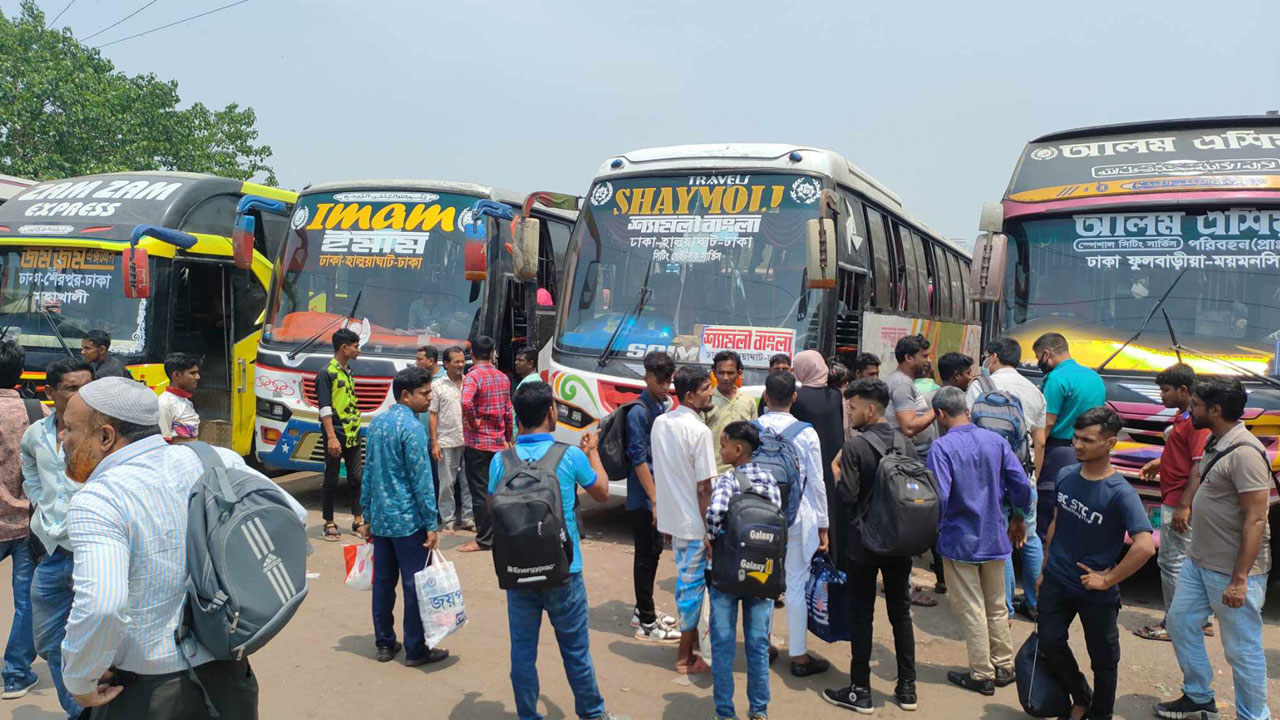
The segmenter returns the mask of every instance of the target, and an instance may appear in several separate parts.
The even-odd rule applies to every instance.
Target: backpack
[[[1068,692],[1052,672],[1047,661],[1039,650],[1038,635],[1034,630],[1021,647],[1015,658],[1015,672],[1019,700],[1026,713],[1032,717],[1049,718],[1068,716],[1071,712],[1072,700]]]
[[[862,436],[880,456],[875,478],[866,507],[860,519],[862,545],[873,554],[892,557],[912,557],[932,548],[938,533],[941,505],[934,474],[919,460],[905,454],[905,438],[895,433],[894,448],[886,448],[881,438],[871,432]]]
[[[1011,394],[998,389],[989,377],[983,376],[977,379],[982,392],[974,402],[970,412],[971,421],[975,425],[997,433],[1007,441],[1016,457],[1023,463],[1024,469],[1033,467],[1031,459],[1027,428],[1024,410],[1019,399]]]
[[[28,427],[35,424],[40,421],[45,417],[42,404],[38,399],[32,398],[23,398],[23,403],[27,418],[27,423]]]
[[[191,488],[188,501],[187,556],[187,595],[183,618],[174,634],[179,644],[191,635],[218,660],[239,660],[263,647],[289,622],[307,594],[306,558],[310,550],[304,526],[286,500],[282,489],[258,473],[244,467],[229,467],[207,443],[193,442],[187,445],[203,464],[203,475]]]
[[[749,480],[736,469],[733,474],[741,491],[730,498],[720,534],[713,540],[712,562],[708,580],[716,588],[726,594],[749,597],[776,598],[785,593],[785,560],[788,523],[782,509],[765,496],[756,493]]]
[[[627,451],[628,441],[627,416],[631,409],[638,405],[640,401],[632,401],[622,405],[600,420],[598,431],[598,452],[603,466],[610,480],[623,480],[628,478],[633,467]]]
[[[782,507],[785,513],[788,527],[795,523],[804,490],[801,480],[800,454],[795,441],[799,434],[812,425],[797,420],[780,433],[765,427],[757,420],[751,422],[759,430],[760,444],[752,456],[752,462],[759,464],[769,471],[778,485],[782,498]]]
[[[494,536],[492,552],[500,589],[543,589],[561,586],[568,579],[570,566],[574,558],[572,541],[567,531],[557,467],[570,446],[555,442],[540,459],[529,461],[520,458],[514,447],[504,450],[502,455],[503,477],[490,497],[490,511]]]

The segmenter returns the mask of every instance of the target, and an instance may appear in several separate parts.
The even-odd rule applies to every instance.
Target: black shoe
[[[1014,601],[1014,614],[1022,616],[1034,623],[1038,621],[1038,610],[1030,605],[1023,596]]]
[[[378,647],[376,658],[378,662],[389,662],[399,653],[402,648],[402,644],[396,641],[392,647]]]
[[[449,657],[449,651],[445,649],[430,649],[424,657],[413,659],[406,658],[404,665],[408,667],[415,667],[442,661]]]
[[[895,699],[901,709],[907,711],[915,711],[918,706],[915,681],[899,681],[895,689]]]
[[[1219,716],[1216,701],[1212,700],[1206,703],[1196,703],[1184,694],[1176,700],[1155,705],[1154,710],[1156,716],[1165,720],[1216,720]]]
[[[985,696],[993,696],[995,692],[994,684],[992,680],[978,680],[973,677],[971,673],[965,672],[951,671],[947,673],[948,681],[960,687],[977,692]]]
[[[768,656],[769,664],[775,662],[779,655],[779,651],[777,647],[771,644],[768,650]]]
[[[802,678],[826,672],[830,667],[830,662],[824,659],[807,656],[810,660],[805,663],[799,663],[792,661],[790,667],[791,674],[796,677]]]
[[[836,689],[824,689],[821,695],[828,703],[866,715],[872,714],[874,709],[869,688],[844,687]]]
[[[780,597],[774,600],[774,607],[778,609],[785,608],[785,600]]]
[[[1010,685],[1016,682],[1016,673],[1011,669],[996,668],[995,677],[993,683],[995,687],[1002,688]]]

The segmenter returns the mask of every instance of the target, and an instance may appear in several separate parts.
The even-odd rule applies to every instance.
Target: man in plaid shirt
[[[473,367],[464,380],[461,399],[465,448],[463,460],[466,479],[470,489],[477,534],[475,540],[460,547],[461,552],[487,551],[491,549],[493,536],[491,520],[487,504],[489,481],[489,467],[494,454],[508,447],[513,434],[510,379],[492,364],[494,342],[491,337],[480,335],[471,342]]]

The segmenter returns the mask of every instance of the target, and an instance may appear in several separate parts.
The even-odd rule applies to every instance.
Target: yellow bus
[[[121,358],[133,376],[161,393],[168,383],[162,361],[170,352],[187,352],[202,357],[202,381],[193,401],[202,418],[200,439],[250,455],[254,415],[253,371],[271,271],[269,237],[283,237],[285,217],[263,211],[254,236],[241,238],[238,263],[232,233],[239,207],[258,214],[256,207],[291,208],[298,196],[293,192],[210,175],[175,172],[132,172],[88,176],[41,182],[10,198],[0,209],[0,336],[17,340],[27,352],[22,391],[29,396],[40,396],[46,365],[59,357],[79,354],[81,341],[91,329],[105,330],[112,338],[111,351]]]

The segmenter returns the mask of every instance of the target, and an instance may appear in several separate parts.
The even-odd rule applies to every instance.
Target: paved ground
[[[443,546],[461,574],[471,624],[445,642],[454,657],[439,665],[413,669],[374,661],[369,595],[345,588],[340,546],[320,541],[319,482],[316,476],[293,476],[284,483],[311,511],[310,533],[315,540],[310,596],[283,635],[251,659],[262,688],[261,717],[267,720],[302,718],[382,718],[515,719],[510,687],[504,596],[496,587],[490,556],[447,552],[470,538],[465,534],[446,536]],[[711,677],[688,680],[673,673],[675,649],[633,640],[628,624],[631,608],[631,548],[622,510],[607,508],[584,511],[586,580],[591,608],[592,646],[600,684],[610,710],[638,719],[688,720],[712,717]],[[937,608],[915,609],[921,717],[1023,718],[1013,686],[1000,690],[991,699],[949,686],[944,674],[965,664],[964,645],[945,597]],[[1152,703],[1177,696],[1180,678],[1171,645],[1137,639],[1129,631],[1158,619],[1159,581],[1153,565],[1124,586],[1126,605],[1120,616],[1123,649],[1117,717],[1150,719]],[[854,716],[822,701],[820,689],[847,683],[848,644],[828,645],[813,638],[811,648],[834,663],[829,674],[801,680],[791,677],[783,660],[774,665],[772,718],[837,718]],[[573,719],[573,698],[565,681],[551,628],[544,625],[540,666],[544,712],[549,720]],[[876,614],[873,686],[880,716],[908,716],[891,703],[894,674],[891,636],[882,610]],[[36,661],[42,683],[24,699],[0,703],[0,715],[22,720],[58,720],[61,716],[44,661]],[[1280,603],[1272,602],[1266,611],[1265,641],[1272,703],[1280,707]],[[1234,717],[1230,679],[1217,639],[1208,646],[1218,672],[1217,688],[1224,717]],[[670,553],[665,553],[659,577],[658,605],[671,609],[674,578]],[[739,711],[745,710],[744,664],[739,654],[737,679]],[[1019,646],[1033,628],[1029,622],[1014,620],[1014,640]],[[0,591],[0,617],[11,618],[11,596]],[[775,636],[785,636],[785,619],[780,611],[775,618]],[[1086,658],[1079,636],[1075,640],[1077,656]],[[928,572],[917,568],[918,579],[931,582]]]

